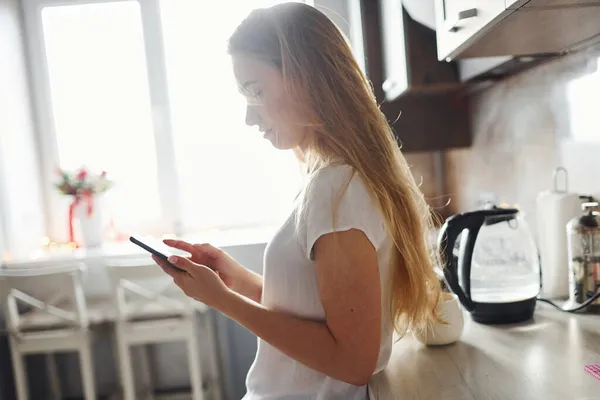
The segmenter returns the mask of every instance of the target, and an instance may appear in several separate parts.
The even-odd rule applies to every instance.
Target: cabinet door
[[[483,35],[479,36],[475,42],[461,52],[461,58],[471,58],[518,55],[523,56],[532,55],[536,56],[561,54],[579,47],[587,46],[600,38],[600,6],[573,6],[571,7],[556,7],[523,9],[515,10],[509,17],[504,19]]]
[[[507,10],[505,0],[435,0],[436,24],[438,55],[439,60],[451,60],[457,58],[462,50],[475,40],[477,36],[483,33],[492,26],[510,14],[514,10]]]

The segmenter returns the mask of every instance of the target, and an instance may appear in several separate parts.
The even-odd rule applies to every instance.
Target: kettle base
[[[536,307],[536,298],[533,298],[517,302],[503,303],[486,303],[474,302],[474,308],[471,312],[472,319],[476,322],[484,324],[508,324],[522,322],[526,321],[532,318]]]

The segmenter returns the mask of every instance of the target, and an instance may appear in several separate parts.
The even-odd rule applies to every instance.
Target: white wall
[[[39,241],[43,234],[43,218],[42,205],[38,175],[39,171],[29,88],[20,10],[18,0],[0,0],[0,205],[9,212],[4,212],[1,219],[6,246],[15,254],[26,254],[33,248],[39,247]],[[11,187],[10,191],[5,189]]]

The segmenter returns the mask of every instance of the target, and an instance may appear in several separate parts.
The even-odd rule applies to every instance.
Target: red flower
[[[100,175],[101,178],[105,178],[107,176],[107,172],[106,171],[102,171]]]
[[[87,170],[83,169],[80,169],[76,176],[76,179],[80,181],[84,181],[86,178],[88,174]]]

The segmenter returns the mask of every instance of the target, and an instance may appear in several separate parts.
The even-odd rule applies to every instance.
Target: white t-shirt
[[[353,169],[346,165],[322,168],[312,179],[313,190],[308,192],[305,211],[300,222],[300,229],[296,229],[296,209],[265,247],[262,304],[270,309],[288,312],[308,319],[325,321],[325,313],[318,291],[315,266],[311,251],[314,244],[320,236],[334,231],[332,219],[333,202],[337,200],[341,189],[352,175]],[[367,386],[359,387],[331,378],[296,361],[259,338],[257,354],[246,380],[247,392],[243,400],[336,400],[364,400],[368,398]],[[382,323],[380,352],[376,372],[382,371],[388,361],[392,350],[393,328],[388,314],[387,283],[391,280],[389,262],[392,241],[384,228],[382,215],[358,175],[354,174],[339,202],[335,231],[357,229],[364,232],[377,251],[382,292]]]

